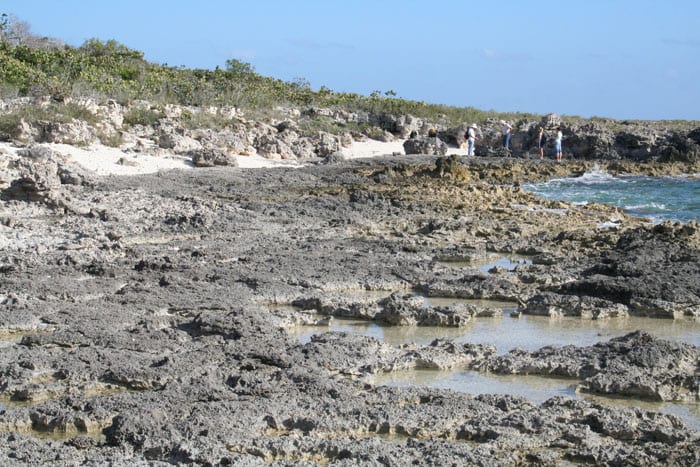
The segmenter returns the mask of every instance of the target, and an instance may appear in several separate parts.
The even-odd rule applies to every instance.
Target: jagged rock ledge
[[[450,390],[381,387],[364,379],[381,371],[416,368],[462,368],[511,374],[559,375],[574,378],[582,391],[661,400],[697,400],[698,348],[638,333],[589,347],[547,348],[496,355],[492,346],[439,341],[427,346],[390,346],[367,337],[322,333],[303,344],[287,332],[289,324],[315,322],[305,311],[282,306],[294,303],[334,317],[343,313],[396,325],[460,325],[488,309],[423,307],[417,295],[510,299],[526,312],[594,316],[593,309],[681,318],[697,315],[699,230],[697,223],[652,225],[601,205],[579,206],[537,199],[512,182],[585,167],[583,163],[542,164],[538,161],[439,159],[428,156],[394,156],[296,168],[248,170],[221,166],[132,177],[84,177],[77,171],[63,177],[61,157],[22,156],[26,168],[20,185],[7,184],[0,206],[0,340],[5,334],[0,357],[0,457],[8,464],[195,464],[330,463],[557,465],[562,463],[698,465],[700,435],[676,417],[636,408],[616,408],[558,397],[539,404],[514,396],[461,394]],[[531,259],[510,271],[479,269],[480,260],[511,253],[526,255]],[[387,291],[386,295],[371,300],[343,299],[346,291]],[[616,229],[597,228],[615,219]]]

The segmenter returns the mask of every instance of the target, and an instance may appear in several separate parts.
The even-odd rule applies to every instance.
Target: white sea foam
[[[594,184],[614,182],[622,182],[625,180],[612,175],[602,170],[597,166],[597,165],[589,172],[587,172],[580,176],[566,179],[567,181],[572,182],[583,184]]]
[[[524,184],[523,189],[548,199],[557,199],[567,201],[579,206],[589,203],[601,203],[622,208],[630,214],[649,218],[656,223],[665,219],[687,222],[700,219],[700,180],[685,176],[677,177],[673,176],[655,178],[638,176],[615,177],[595,168],[581,177],[562,179],[555,179],[544,183]]]
[[[620,227],[620,223],[619,223],[612,221],[607,221],[597,225],[598,230],[603,230]]]
[[[633,210],[639,211],[639,210],[662,211],[667,211],[668,209],[665,204],[651,202],[649,203],[637,204],[624,206],[624,209]]]

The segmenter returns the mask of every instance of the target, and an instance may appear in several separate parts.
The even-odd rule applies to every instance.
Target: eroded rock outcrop
[[[576,378],[583,381],[579,388],[583,390],[610,395],[628,396],[665,401],[700,401],[700,382],[697,377],[700,366],[700,348],[691,345],[655,339],[647,333],[637,332],[589,347],[579,348],[572,346],[544,348],[535,352],[529,352],[517,350],[492,360],[487,365],[491,371],[516,374],[536,374],[546,376],[562,376]]]
[[[45,146],[37,145],[18,152],[19,157],[14,164],[19,176],[11,182],[9,187],[2,192],[2,199],[36,202],[41,202],[54,206],[65,206],[66,195],[61,185],[73,185],[77,186],[94,183],[93,177],[84,169],[76,164],[66,162],[52,150]]]
[[[670,318],[686,316],[700,316],[700,285],[697,266],[700,262],[698,247],[700,230],[695,222],[684,225],[666,222],[652,227],[645,227],[625,232],[613,248],[604,252],[596,264],[582,272],[582,278],[552,288],[556,294],[542,295],[532,298],[525,310],[534,314],[565,315],[617,316],[626,314]]]
[[[233,464],[292,463],[363,464],[534,464],[597,463],[696,465],[700,459],[698,431],[675,416],[635,407],[616,407],[559,396],[540,403],[518,395],[466,394],[444,388],[382,386],[375,378],[395,371],[438,370],[566,376],[582,391],[626,397],[631,405],[643,399],[692,401],[697,395],[698,347],[638,333],[596,344],[497,353],[493,345],[437,338],[422,346],[407,339],[392,344],[358,334],[352,326],[360,326],[380,337],[390,322],[405,325],[391,329],[409,336],[415,325],[467,327],[490,313],[489,307],[460,304],[431,307],[429,298],[507,298],[513,306],[539,294],[573,298],[584,282],[606,276],[621,287],[634,282],[644,267],[685,276],[683,286],[693,290],[697,245],[694,225],[648,226],[600,205],[578,206],[538,199],[513,184],[513,180],[550,176],[557,171],[586,169],[585,164],[546,164],[515,161],[454,160],[469,177],[436,176],[436,157],[393,156],[295,168],[243,171],[220,167],[128,177],[102,177],[94,183],[66,185],[55,168],[48,193],[65,193],[81,210],[59,209],[46,202],[3,201],[0,214],[0,404],[0,458],[7,464]],[[529,255],[529,260],[508,268],[483,267],[507,254]],[[625,304],[591,290],[580,297],[592,309],[606,303]],[[669,284],[668,293],[657,298],[682,305],[687,296]],[[351,316],[345,332],[327,332],[329,323]],[[619,228],[600,231],[595,226],[616,214]],[[641,290],[633,299],[652,298]],[[155,137],[144,127],[143,138]]]
[[[448,152],[448,148],[447,144],[437,137],[417,137],[408,139],[403,143],[404,150],[406,154],[444,155]]]
[[[200,149],[189,151],[188,154],[192,159],[192,163],[197,167],[231,166],[236,167],[238,164],[236,159],[232,156],[221,150],[213,149]]]

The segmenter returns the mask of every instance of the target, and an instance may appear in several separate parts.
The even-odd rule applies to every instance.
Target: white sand
[[[181,168],[192,168],[189,158],[174,155],[160,156],[151,155],[144,153],[126,153],[117,148],[113,148],[101,145],[97,145],[86,148],[81,148],[64,144],[51,144],[50,146],[53,150],[99,175],[132,175],[152,173],[162,170]]]
[[[98,175],[134,175],[152,173],[169,169],[189,169],[193,168],[189,158],[173,154],[161,155],[154,155],[146,153],[125,152],[119,149],[101,145],[95,145],[84,148],[63,144],[52,143],[46,145],[68,160],[75,162]],[[404,154],[403,145],[403,140],[388,142],[383,142],[372,140],[353,142],[350,147],[343,148],[341,152],[348,158],[372,157],[381,155]],[[235,156],[240,168],[285,167],[301,167],[305,165],[304,161],[292,160],[281,160],[269,159],[256,155],[242,156]],[[8,143],[0,143],[0,155],[4,153],[15,157],[19,149]],[[466,148],[451,148],[447,154],[466,155]]]
[[[384,155],[390,155],[396,153],[404,154],[403,144],[404,140],[400,140],[389,142],[384,142],[373,140],[365,140],[367,141],[353,142],[351,146],[343,149],[341,151],[346,157],[351,158],[370,157]]]
[[[237,155],[236,157],[239,167],[244,168],[282,167],[301,167],[305,164],[301,161],[295,160],[289,160],[269,159],[256,155],[250,155],[246,156],[242,155]]]
[[[404,140],[400,140],[389,142],[383,142],[372,140],[355,142],[349,147],[342,150],[343,154],[350,158],[369,157],[384,155],[391,155],[395,153],[405,154],[403,146]],[[467,155],[467,148],[449,147],[447,154]]]

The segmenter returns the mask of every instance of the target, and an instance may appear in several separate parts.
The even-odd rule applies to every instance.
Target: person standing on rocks
[[[512,134],[512,126],[507,122],[503,120],[501,120],[503,134],[504,138],[504,142],[503,147],[508,150],[509,149],[509,145]]]
[[[561,161],[563,153],[562,152],[562,144],[563,134],[561,128],[562,127],[557,127],[556,132],[556,137],[555,141],[556,149],[556,153],[557,161]]]
[[[543,127],[539,126],[541,127],[538,127],[538,138],[537,142],[540,156],[540,160],[544,158],[544,153],[546,141],[546,135],[545,135]]]
[[[468,153],[466,154],[469,156],[474,156],[474,149],[476,138],[477,140],[476,133],[477,128],[476,124],[471,124],[468,129],[467,132]]]

